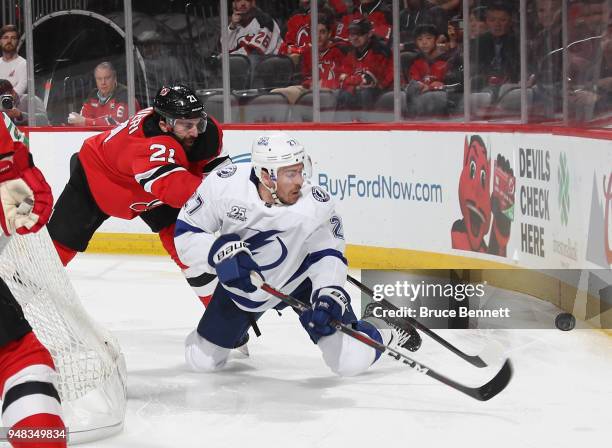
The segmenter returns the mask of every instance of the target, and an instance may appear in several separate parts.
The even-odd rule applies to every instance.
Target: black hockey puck
[[[576,320],[572,314],[568,313],[561,313],[556,316],[555,322],[555,326],[560,330],[565,331],[569,331],[575,328]]]

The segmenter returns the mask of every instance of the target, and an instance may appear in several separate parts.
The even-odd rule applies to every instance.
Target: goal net
[[[11,237],[4,250],[0,250],[0,275],[23,308],[25,314],[36,335],[50,352],[54,360],[57,372],[55,383],[61,398],[71,444],[96,440],[117,433],[122,429],[126,403],[126,371],[123,355],[117,342],[111,334],[92,320],[83,308],[61,263],[46,229],[44,227],[39,233],[22,236],[16,235]]]

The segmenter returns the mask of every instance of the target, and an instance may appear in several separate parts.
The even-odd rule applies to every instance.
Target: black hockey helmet
[[[206,114],[202,103],[198,98],[195,92],[187,86],[180,84],[174,84],[167,86],[163,86],[156,95],[153,104],[154,110],[163,117],[175,120],[176,119],[206,118]]]

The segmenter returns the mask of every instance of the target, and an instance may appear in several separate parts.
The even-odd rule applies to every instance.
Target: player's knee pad
[[[55,372],[51,362],[47,360],[48,353],[40,345],[41,351],[40,356],[33,345],[40,344],[31,333],[22,339],[29,345],[22,350],[16,351],[17,355],[14,360],[13,366],[19,366],[11,371],[10,376],[2,377],[0,387],[2,391],[2,421],[4,426],[12,427],[27,418],[35,416],[39,423],[54,422],[61,418],[62,412],[59,395],[53,383]]]
[[[343,377],[348,376],[355,376],[367,370],[370,365],[377,360],[379,356],[379,352],[357,340],[342,333],[337,332],[329,336],[322,337],[317,344],[321,350],[325,362],[332,371],[336,374]],[[366,334],[376,340],[382,342],[381,336],[377,329],[370,324],[362,325],[363,321],[359,321],[356,329]]]
[[[200,372],[209,372],[217,370],[223,367],[226,363],[228,357],[231,350],[217,345],[210,342],[201,336],[195,330],[187,336],[185,343],[185,358],[188,365],[192,370]]]

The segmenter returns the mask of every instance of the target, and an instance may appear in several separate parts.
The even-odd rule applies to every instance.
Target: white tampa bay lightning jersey
[[[347,264],[344,255],[345,245],[341,219],[334,209],[333,198],[323,189],[305,182],[301,190],[301,196],[295,204],[288,206],[278,206],[267,204],[261,199],[257,190],[257,180],[250,164],[229,166],[211,173],[202,183],[180,211],[175,229],[175,244],[181,262],[188,266],[186,273],[188,278],[195,278],[205,273],[214,274],[215,270],[209,262],[209,254],[212,244],[219,235],[236,234],[247,244],[267,283],[286,293],[290,293],[307,278],[311,279],[313,291],[323,287],[334,286],[344,287],[347,271]],[[238,307],[244,310],[256,312],[264,311],[278,304],[279,300],[258,289],[251,293],[224,286]]]

